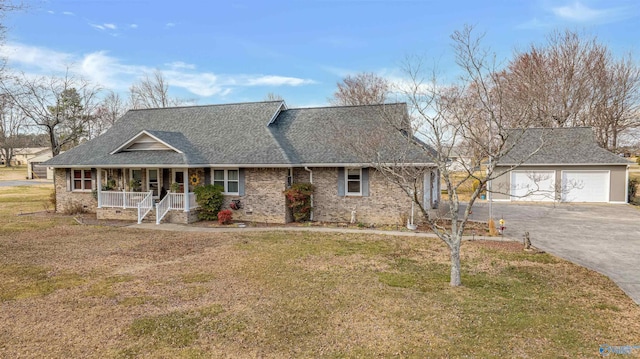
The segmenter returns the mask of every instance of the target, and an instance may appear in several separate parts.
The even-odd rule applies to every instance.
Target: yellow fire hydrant
[[[505,220],[502,217],[499,221],[499,234],[502,235],[504,230],[506,229],[505,223],[506,224]]]

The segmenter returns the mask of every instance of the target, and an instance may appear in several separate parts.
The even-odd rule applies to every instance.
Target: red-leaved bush
[[[232,211],[227,209],[228,210],[223,210],[219,211],[217,215],[218,219],[218,223],[222,225],[230,224],[232,220]]]
[[[287,202],[287,206],[292,209],[294,221],[299,222],[309,221],[312,209],[311,204],[311,195],[313,194],[314,186],[309,183],[294,183],[291,187],[284,191]]]

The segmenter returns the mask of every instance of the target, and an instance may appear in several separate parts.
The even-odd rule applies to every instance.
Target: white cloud
[[[262,75],[255,77],[247,77],[244,82],[248,86],[298,86],[308,84],[312,84],[316,82],[308,79],[304,79],[292,77],[279,76],[269,75]]]
[[[82,56],[79,62],[79,68],[75,70],[83,76],[104,87],[115,90],[128,88],[137,76],[143,73],[152,71],[152,69],[145,66],[127,65],[122,63],[117,59],[107,55],[107,51],[97,51]]]
[[[564,6],[552,7],[551,12],[560,19],[575,22],[590,22],[605,23],[617,21],[634,15],[633,11],[629,11],[630,9],[620,7],[614,8],[597,9],[591,8],[583,4],[579,1],[574,2]]]
[[[74,57],[70,54],[59,52],[45,48],[26,45],[18,43],[8,43],[4,46],[0,47],[0,56],[8,59],[9,68],[21,67],[25,70],[39,69],[39,72],[46,73],[65,71],[67,65],[73,62]]]
[[[10,43],[0,49],[0,56],[8,58],[10,67],[27,73],[34,76],[41,75],[62,75],[68,68],[71,73],[85,78],[103,87],[116,91],[126,91],[128,87],[146,73],[151,73],[156,69],[152,66],[128,64],[116,57],[111,56],[105,51],[96,51],[81,55],[60,52],[45,48],[16,43]],[[314,80],[287,76],[256,74],[217,74],[210,72],[196,71],[196,66],[180,61],[175,61],[164,65],[161,70],[172,88],[180,88],[195,95],[204,97],[229,95],[235,88],[246,87],[259,87],[299,86],[313,84]]]
[[[62,14],[69,16],[75,16],[75,13],[67,11],[63,11],[65,12],[62,12]]]
[[[565,2],[566,5],[549,7],[548,5],[542,9],[545,13],[531,19],[518,25],[517,28],[522,29],[542,29],[560,26],[567,22],[587,24],[605,24],[623,20],[638,16],[638,6],[614,7],[598,9],[585,5],[582,1],[578,0],[570,3]]]
[[[89,23],[90,26],[103,31],[108,30],[116,30],[117,28],[117,26],[116,25],[111,23],[97,24]]]
[[[130,24],[129,27],[133,29],[139,28],[138,27],[138,25],[136,24]]]
[[[177,61],[173,62],[165,64],[167,66],[171,68],[172,69],[186,69],[193,70],[197,67],[193,64],[189,64],[181,61]]]
[[[165,27],[169,28],[177,26],[176,25],[176,24],[172,22],[170,22],[166,24]]]
[[[51,14],[55,14],[55,12],[51,10],[48,10],[47,13]]]

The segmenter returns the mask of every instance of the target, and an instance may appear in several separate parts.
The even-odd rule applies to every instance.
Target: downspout
[[[314,199],[313,192],[310,197],[310,203],[311,207],[310,216],[310,221],[313,221],[314,217]],[[313,184],[313,171],[306,166],[305,165],[304,169],[309,172],[309,178],[310,184]]]

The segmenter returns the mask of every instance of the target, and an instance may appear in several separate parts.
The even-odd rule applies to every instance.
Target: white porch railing
[[[161,221],[164,217],[171,210],[185,210],[184,201],[184,193],[168,193],[161,201],[156,204],[156,224],[160,224]],[[189,210],[199,207],[196,202],[195,193],[191,192],[188,193],[189,197]]]
[[[138,214],[138,224],[141,224],[142,221],[147,214],[152,210],[153,206],[153,191],[149,191],[146,196],[142,201],[137,204]]]
[[[131,208],[137,208],[139,203],[143,201],[148,194],[147,192],[128,192],[124,191],[101,191],[101,207],[107,207],[124,208],[122,209]]]

